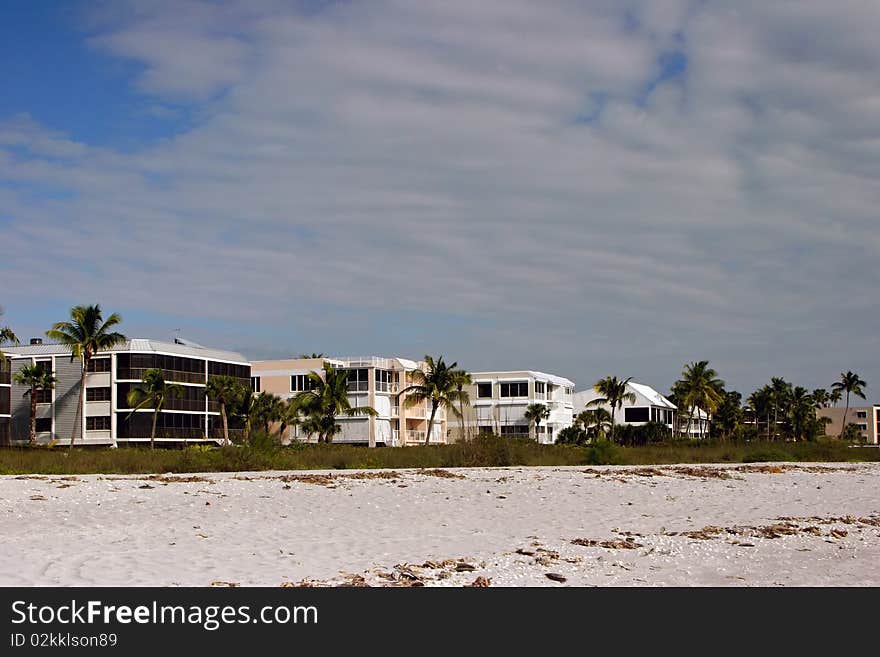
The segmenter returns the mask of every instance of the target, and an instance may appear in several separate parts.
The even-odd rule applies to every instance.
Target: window
[[[86,430],[93,431],[109,431],[111,428],[111,418],[108,416],[93,416],[86,418]]]
[[[36,361],[35,366],[46,372],[51,373],[53,372],[52,364],[52,360],[43,360],[39,361]]]
[[[376,390],[386,392],[390,390],[394,381],[394,374],[392,371],[375,369]]]
[[[866,419],[867,417],[867,412],[865,411],[857,411],[856,416],[859,419]]]
[[[251,377],[249,365],[239,365],[235,364],[210,361],[208,365],[209,375],[223,375],[230,376],[241,379],[247,379]],[[202,361],[196,361],[203,369],[204,365]],[[184,358],[183,361],[190,360]]]
[[[479,433],[482,434],[492,434],[493,432],[492,426],[488,425],[480,425],[479,428]]]
[[[36,433],[51,433],[52,429],[52,418],[36,418]]]
[[[649,422],[649,407],[629,407],[624,409],[624,421],[628,423],[633,422]]]
[[[524,381],[522,382],[513,382],[509,383],[505,382],[500,384],[500,395],[502,398],[509,397],[528,397],[528,383]]]
[[[87,368],[87,372],[92,373],[110,372],[111,368],[111,358],[94,358],[89,361]]]
[[[315,383],[305,374],[291,375],[291,392],[301,392],[315,389]]]
[[[105,402],[110,401],[111,395],[111,391],[109,387],[98,387],[94,388],[86,388],[86,402]]]
[[[52,403],[52,389],[38,389],[35,391],[36,403],[39,404],[47,404]]]
[[[251,377],[251,388],[253,392],[261,392],[261,377]]]
[[[535,390],[536,396],[544,397],[546,394],[546,383],[537,381],[535,383]]]
[[[502,436],[529,436],[529,425],[509,425],[500,427],[500,432]]]
[[[354,369],[342,370],[347,372],[347,389],[351,392],[367,392],[369,388],[368,385],[368,370],[364,368],[365,369]]]
[[[492,398],[492,383],[477,383],[477,398]]]
[[[867,424],[863,423],[858,424],[859,431],[867,431]]]

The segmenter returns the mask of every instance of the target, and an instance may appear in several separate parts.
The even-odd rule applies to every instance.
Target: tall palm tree
[[[696,409],[703,409],[709,418],[713,415],[723,401],[724,381],[719,379],[716,371],[709,366],[709,361],[705,360],[686,364],[681,374],[682,378],[673,385],[673,391],[677,397],[681,399],[690,410],[688,419],[687,434],[690,435],[690,427],[692,420],[697,414]],[[704,423],[700,421],[700,438],[704,437]]]
[[[767,440],[770,440],[770,433],[771,429],[770,422],[770,417],[773,407],[773,392],[770,386],[765,385],[751,394],[747,400],[753,412],[755,420],[756,430],[759,430],[759,417],[764,416],[766,420]]]
[[[540,423],[548,418],[550,414],[550,409],[546,405],[539,403],[533,403],[528,405],[524,413],[524,417],[530,424],[534,421],[536,432],[536,440],[539,441],[539,431]]]
[[[128,416],[128,420],[140,409],[153,408],[150,440],[150,449],[154,449],[157,423],[158,416],[169,398],[180,398],[183,393],[183,388],[180,384],[169,383],[165,381],[163,370],[155,368],[145,370],[142,378],[143,384],[132,388],[127,395],[127,402],[132,409]]]
[[[219,404],[222,422],[224,444],[230,445],[228,424],[227,407],[239,403],[244,397],[248,390],[238,379],[227,375],[217,375],[209,377],[206,388],[207,396]]]
[[[473,381],[470,375],[466,370],[454,370],[454,378],[457,392],[459,396],[459,411],[461,431],[461,437],[463,440],[466,436],[466,425],[464,413],[464,408],[467,396],[463,387],[472,385]]]
[[[831,403],[829,393],[823,388],[813,390],[811,395],[815,409],[822,409],[827,407]]]
[[[257,394],[250,407],[250,411],[248,415],[248,421],[258,423],[262,428],[264,432],[268,435],[270,431],[270,423],[280,421],[282,415],[284,404],[279,396],[269,393],[263,393]]]
[[[636,399],[636,395],[628,390],[628,385],[632,378],[631,376],[623,380],[618,380],[616,376],[608,376],[594,383],[593,390],[602,396],[588,403],[587,406],[600,406],[606,404],[611,407],[611,425],[610,440],[614,442],[615,425],[615,412],[621,408],[625,402],[635,403]]]
[[[16,384],[27,387],[24,397],[30,397],[30,424],[29,441],[32,445],[36,443],[36,419],[38,391],[53,389],[57,380],[50,370],[38,365],[28,365],[21,368],[15,376],[15,380]]]
[[[792,385],[780,377],[773,377],[770,384],[771,396],[771,402],[774,414],[773,437],[776,437],[778,430],[778,423],[779,411],[782,410],[784,416],[787,415],[787,409],[790,404],[790,400],[792,389]]]
[[[607,434],[606,430],[609,429],[613,421],[613,417],[611,413],[603,407],[599,406],[595,408],[584,410],[575,418],[576,424],[582,425],[587,435],[592,439],[604,439]]]
[[[417,368],[411,373],[413,384],[403,389],[400,394],[406,394],[405,406],[410,407],[425,401],[430,401],[431,405],[430,419],[426,436],[425,445],[429,444],[437,409],[443,408],[457,416],[461,417],[455,403],[463,404],[470,402],[468,392],[458,389],[457,361],[447,365],[441,355],[436,361],[427,354],[424,359],[427,366],[427,372]]]
[[[811,419],[815,419],[815,414],[814,401],[808,390],[800,386],[792,388],[787,411],[788,419],[790,424],[792,437],[796,440],[806,437],[807,428]]]
[[[334,368],[330,363],[324,362],[323,367],[323,377],[314,370],[308,374],[311,384],[311,389],[299,393],[295,398],[297,406],[306,417],[302,424],[305,431],[310,435],[318,434],[318,442],[330,443],[342,428],[336,421],[337,415],[356,416],[360,415],[375,416],[379,413],[370,406],[352,407],[348,398],[347,371]]]
[[[832,390],[828,396],[829,405],[834,406],[840,402],[842,398],[841,390]]]
[[[86,375],[89,362],[98,352],[108,350],[126,341],[124,334],[110,330],[121,322],[121,316],[116,313],[111,314],[105,321],[99,304],[89,306],[75,306],[70,310],[71,321],[58,322],[46,333],[47,337],[71,349],[71,362],[75,357],[81,360],[81,377],[77,415],[81,427],[84,414]],[[72,450],[78,424],[75,419],[70,441],[70,452]]]
[[[864,393],[863,388],[867,386],[866,382],[860,378],[857,374],[851,371],[845,373],[841,373],[840,379],[832,384],[832,390],[841,393],[845,393],[846,400],[841,432],[839,437],[842,438],[847,424],[847,417],[850,399],[851,394],[864,399],[866,398]]]
[[[278,419],[280,424],[279,431],[279,439],[283,440],[285,430],[289,427],[294,427],[302,424],[302,410],[296,396],[284,402],[282,401]]]

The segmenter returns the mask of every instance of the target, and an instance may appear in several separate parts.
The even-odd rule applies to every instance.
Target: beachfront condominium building
[[[145,339],[131,339],[92,358],[86,374],[85,411],[81,418],[78,411],[81,381],[81,364],[64,345],[46,344],[34,338],[29,345],[3,348],[10,362],[12,375],[9,426],[10,439],[14,442],[25,442],[29,439],[30,401],[26,388],[14,382],[14,374],[27,365],[36,365],[51,371],[57,379],[54,389],[37,391],[36,429],[38,442],[44,444],[54,440],[67,442],[73,433],[76,444],[102,446],[129,443],[149,443],[154,410],[147,408],[134,412],[127,400],[129,392],[143,383],[142,378],[145,371],[152,368],[162,369],[166,381],[181,385],[182,393],[176,397],[169,396],[157,419],[157,444],[208,441],[222,443],[222,429],[218,404],[206,397],[206,383],[214,375],[228,375],[240,380],[245,387],[250,383],[250,365],[240,354],[207,348],[178,339],[171,343]],[[233,426],[232,435],[241,432]]]
[[[849,407],[848,411],[845,407],[830,407],[817,410],[817,417],[829,418],[830,422],[825,427],[826,435],[835,437],[840,435],[843,427],[844,414],[846,411],[846,425],[854,424],[867,444],[880,444],[880,403],[869,406]]]
[[[664,424],[672,431],[676,431],[678,409],[672,402],[649,386],[630,381],[627,385],[627,392],[635,395],[635,401],[625,401],[621,408],[614,408],[614,420],[616,424],[627,424],[639,426],[652,422]],[[578,392],[574,395],[576,415],[588,408],[587,404],[603,396],[597,392],[593,388]],[[611,412],[611,406],[601,403],[602,407]]]
[[[470,373],[472,384],[465,387],[470,399],[470,405],[464,408],[464,419],[451,419],[449,433],[450,440],[456,440],[481,433],[494,433],[502,436],[534,439],[543,444],[554,443],[561,430],[572,425],[573,394],[574,384],[571,380],[551,374],[535,371],[522,370],[518,371],[487,371]],[[531,422],[525,418],[526,410],[531,404],[541,404],[549,408],[549,416],[539,423]]]
[[[10,440],[11,402],[11,361],[0,356],[0,445],[8,445]]]
[[[401,392],[413,383],[412,374],[416,369],[426,371],[425,363],[397,357],[332,358],[328,357],[257,361],[251,363],[252,387],[256,393],[271,393],[288,400],[309,389],[312,384],[308,373],[315,372],[323,377],[323,366],[326,361],[332,368],[347,371],[348,401],[352,407],[370,406],[378,412],[376,416],[359,415],[353,416],[337,415],[336,420],[342,431],[334,437],[332,442],[372,446],[400,446],[425,444],[431,409],[429,401],[409,406],[406,402],[407,395]],[[430,438],[430,444],[446,443],[446,412],[438,408]],[[285,429],[282,441],[315,441],[318,437],[305,434],[301,427],[294,426]]]

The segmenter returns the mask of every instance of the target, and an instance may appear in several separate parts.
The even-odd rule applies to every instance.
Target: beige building
[[[845,407],[832,407],[820,409],[816,412],[819,417],[828,417],[831,421],[825,428],[826,435],[837,436],[841,434],[845,410],[847,412],[846,419],[846,424],[855,424],[868,444],[878,444],[878,437],[880,437],[880,404],[869,406],[849,407],[848,412]]]
[[[412,372],[417,369],[425,370],[425,363],[402,358],[360,357],[356,358],[312,358],[259,361],[251,363],[252,387],[256,393],[267,392],[289,399],[309,389],[309,372],[323,373],[323,362],[328,362],[332,367],[348,371],[348,398],[352,407],[370,406],[378,412],[377,416],[337,416],[337,421],[343,430],[333,438],[333,442],[374,446],[399,446],[425,444],[431,409],[430,403],[425,402],[408,408],[400,392],[412,383]],[[436,414],[430,444],[445,443],[447,434],[446,415],[440,408]],[[295,426],[286,430],[284,441],[313,441]]]

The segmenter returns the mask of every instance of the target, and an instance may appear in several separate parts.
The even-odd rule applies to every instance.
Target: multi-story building
[[[0,445],[8,445],[10,440],[11,402],[11,363],[8,359],[0,357]]]
[[[178,339],[171,343],[145,339],[132,339],[106,352],[99,352],[90,362],[86,377],[84,414],[81,418],[78,411],[81,381],[81,364],[64,345],[46,344],[34,338],[29,345],[3,348],[10,360],[13,375],[24,366],[33,364],[47,368],[55,375],[57,382],[53,390],[38,391],[36,428],[38,442],[68,441],[73,433],[75,443],[81,445],[109,445],[150,442],[153,410],[148,408],[133,412],[127,400],[129,391],[143,383],[142,376],[147,369],[155,368],[163,370],[166,381],[179,384],[184,392],[178,397],[169,397],[157,419],[157,443],[176,443],[207,440],[218,443],[222,441],[222,430],[218,405],[206,397],[206,383],[212,375],[228,375],[240,379],[245,387],[249,385],[250,365],[240,354],[210,349]],[[30,405],[25,388],[14,383],[14,377],[11,387],[10,430],[12,442],[27,441],[29,437]]]
[[[355,416],[338,415],[336,419],[342,430],[332,442],[373,446],[399,446],[424,444],[430,419],[431,403],[425,402],[410,406],[406,402],[406,395],[400,393],[412,383],[412,372],[417,369],[425,370],[425,363],[401,358],[360,357],[356,358],[307,358],[251,362],[252,385],[254,392],[272,393],[284,399],[289,399],[310,388],[309,372],[316,372],[322,375],[325,362],[338,369],[347,371],[348,400],[352,407],[370,406],[378,412],[376,416],[359,415]],[[438,408],[430,438],[430,444],[445,443],[447,434],[446,413]],[[316,440],[304,434],[300,428],[294,426],[285,430],[283,442]]]
[[[456,418],[451,424],[449,434],[451,441],[479,433],[495,433],[503,436],[532,438],[543,444],[553,443],[561,430],[572,425],[573,395],[574,383],[569,379],[542,372],[522,370],[470,372],[472,384],[464,389],[469,393],[470,405],[465,407],[463,421]],[[549,408],[549,417],[536,426],[524,417],[529,404],[543,404]]]
[[[817,416],[829,418],[830,422],[825,426],[825,433],[829,436],[840,436],[843,426],[844,413],[846,412],[846,425],[852,424],[856,425],[863,439],[869,444],[877,444],[880,437],[880,403],[868,406],[849,407],[848,411],[845,407],[834,407],[824,408],[817,411]]]
[[[636,398],[635,402],[625,401],[621,407],[613,409],[615,424],[629,424],[638,426],[653,422],[667,425],[671,431],[676,431],[678,409],[671,401],[649,386],[630,381],[627,385],[627,392],[634,394]],[[602,397],[598,392],[591,388],[574,394],[575,406],[575,414],[579,413],[587,408],[587,404]],[[610,406],[603,404],[603,408],[611,412]]]

